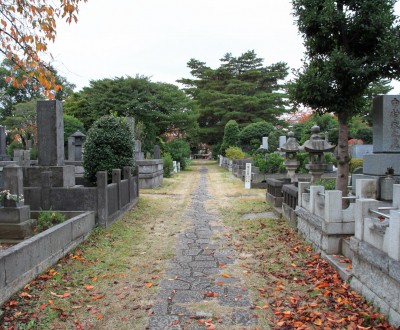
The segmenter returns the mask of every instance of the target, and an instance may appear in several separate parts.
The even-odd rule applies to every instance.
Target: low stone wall
[[[297,217],[297,228],[304,238],[314,246],[314,249],[324,254],[341,254],[341,240],[348,237],[353,236],[355,231],[354,204],[352,204],[346,209],[342,210],[342,191],[332,190],[325,191],[324,187],[320,186],[311,186],[309,192],[305,192],[310,183],[298,182],[298,205],[295,210]]]
[[[0,306],[15,293],[35,277],[52,265],[60,258],[64,256],[71,250],[84,241],[95,226],[95,217],[94,212],[75,212],[75,216],[68,220],[3,251],[0,251]]]
[[[282,202],[282,216],[287,220],[288,224],[292,227],[297,228],[298,223],[297,222],[297,216],[295,212],[295,210],[298,204],[298,188],[296,185],[292,184],[286,184],[282,186],[283,201]]]
[[[93,211],[95,215],[97,224],[106,227],[110,225],[124,213],[138,202],[139,195],[138,176],[132,176],[130,167],[125,167],[123,179],[121,177],[121,170],[117,169],[113,170],[112,181],[109,185],[107,173],[103,171],[97,173],[97,185],[93,187],[76,186],[72,187],[53,187],[48,180],[42,180],[42,186],[36,187],[24,187],[24,192],[25,204],[29,205],[32,211],[52,209],[62,211]]]
[[[266,199],[267,201],[271,206],[280,208],[282,206],[283,198],[283,193],[282,188],[284,184],[286,184],[290,183],[290,179],[285,179],[267,178],[266,181],[267,188],[266,195]]]
[[[400,262],[391,258],[385,253],[369,244],[352,237],[350,243],[353,253],[352,267],[353,275],[350,282],[350,286],[356,291],[363,295],[368,301],[373,303],[377,307],[379,307],[381,312],[388,315],[390,323],[396,327],[400,326]]]
[[[136,163],[138,169],[139,181],[139,189],[152,189],[157,187],[161,185],[163,181],[163,159],[157,159],[155,160],[137,160]]]

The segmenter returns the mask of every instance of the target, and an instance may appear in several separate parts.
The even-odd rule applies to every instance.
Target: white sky
[[[56,43],[50,45],[50,50],[54,58],[53,64],[60,74],[76,85],[78,90],[89,85],[89,80],[139,75],[151,76],[151,80],[176,84],[177,79],[191,77],[186,64],[192,58],[199,60],[214,68],[220,65],[220,60],[227,51],[236,57],[249,50],[254,50],[258,56],[264,59],[264,66],[281,61],[286,62],[290,68],[300,68],[304,50],[295,24],[290,0],[129,0],[89,0],[88,3],[81,3],[77,24],[58,23]],[[395,83],[395,89],[392,93],[400,93],[400,83]],[[400,4],[395,12],[400,13]]]

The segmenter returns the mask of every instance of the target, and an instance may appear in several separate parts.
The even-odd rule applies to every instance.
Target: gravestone
[[[173,173],[177,173],[178,172],[177,167],[177,161],[173,161]]]
[[[86,135],[79,131],[79,130],[75,132],[75,133],[68,137],[68,161],[82,161],[83,147]]]
[[[262,138],[262,142],[261,149],[269,150],[268,149],[268,137],[264,137]]]
[[[360,179],[375,179],[377,183],[377,199],[391,200],[391,195],[393,184],[400,180],[400,95],[381,95],[374,98],[373,103],[373,153],[364,155],[363,160],[363,174],[354,174],[352,179],[353,189],[357,189],[357,181]],[[395,174],[389,178],[385,178],[388,168],[393,168]]]
[[[381,176],[385,174],[387,168],[392,167],[395,175],[400,175],[400,95],[382,95],[374,98],[373,103],[373,153],[371,154],[364,155],[363,173],[367,175],[374,175]]]
[[[64,166],[64,134],[63,111],[61,102],[57,100],[53,101],[37,101],[37,119],[38,141],[38,164],[41,166]]]
[[[8,190],[10,194],[17,198],[7,199],[6,197],[3,202],[3,208],[0,208],[0,239],[8,240],[23,239],[32,236],[34,225],[37,224],[35,220],[30,219],[30,207],[24,204],[24,200],[19,198],[19,197],[23,198],[23,172],[21,167],[14,165],[10,165],[3,168],[4,179],[4,190]]]
[[[159,145],[155,145],[154,148],[154,153],[153,158],[156,159],[161,159],[160,147]]]
[[[135,140],[135,160],[141,161],[139,160],[144,160],[144,154],[141,150],[141,141],[139,140]]]
[[[279,148],[278,150],[282,148],[286,145],[287,139],[287,137],[285,136],[280,136],[279,139]],[[282,152],[280,152],[280,155],[282,156],[285,154]]]
[[[7,151],[6,146],[6,131],[4,126],[0,126],[0,161],[9,161],[10,159],[7,154],[6,151]]]
[[[44,171],[50,171],[52,174],[52,183],[54,187],[71,187],[75,186],[75,169],[73,165],[65,165],[64,152],[64,128],[62,103],[59,101],[37,101],[37,119],[38,141],[38,166],[26,167],[23,168],[24,174],[24,187],[41,187],[41,173]],[[27,158],[27,152],[23,157]]]

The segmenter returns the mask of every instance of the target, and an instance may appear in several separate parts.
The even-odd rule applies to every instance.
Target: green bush
[[[268,137],[270,133],[276,130],[272,124],[265,121],[261,121],[256,123],[252,123],[244,127],[240,134],[240,144],[245,151],[253,152],[259,148],[262,142],[262,137]]]
[[[96,173],[99,171],[107,171],[110,178],[113,169],[121,169],[125,166],[129,166],[133,168],[135,165],[133,156],[134,152],[133,132],[125,119],[111,115],[106,115],[94,122],[93,126],[89,129],[84,146],[84,155],[83,159],[84,175],[85,179],[92,183],[96,183]]]
[[[363,159],[361,158],[353,158],[350,160],[349,169],[349,173],[353,173],[354,170],[358,167],[362,167],[363,165]]]
[[[277,153],[271,153],[266,156],[266,172],[264,173],[278,173],[285,170],[286,168],[284,164],[285,159]]]
[[[68,141],[68,137],[75,133],[75,132],[79,130],[83,133],[85,132],[84,125],[80,120],[75,117],[70,115],[64,114],[63,119],[64,117],[64,141],[66,142]]]
[[[258,167],[261,174],[262,173],[267,173],[267,165],[265,155],[259,154],[255,154],[253,157],[253,162],[254,166]]]
[[[41,211],[39,214],[37,221],[37,226],[36,231],[39,233],[50,228],[51,227],[65,221],[65,216],[60,213],[61,212],[55,212],[50,210],[48,211]]]
[[[322,186],[326,189],[324,190],[335,190],[336,188],[336,179],[319,179],[313,184],[318,186]]]
[[[164,153],[163,158],[162,156],[163,162],[163,176],[167,178],[170,177],[173,170],[173,161],[172,156],[168,153]]]
[[[244,152],[240,149],[242,148],[236,147],[229,147],[226,151],[226,157],[230,159],[230,160],[237,159],[243,159],[245,155],[244,156]]]
[[[230,120],[225,126],[224,131],[223,141],[221,147],[220,152],[222,155],[226,155],[226,150],[230,147],[234,147],[239,145],[239,137],[240,131],[238,123],[234,120]]]
[[[190,148],[190,147],[189,143],[182,139],[175,139],[167,143],[167,149],[173,160],[180,162],[181,168],[184,169],[188,167],[189,166]]]
[[[17,149],[25,149],[23,144],[21,142],[17,141],[12,141],[7,147],[7,153],[10,158],[13,158],[14,154],[14,150]]]
[[[299,162],[299,166],[297,170],[298,173],[308,173],[308,171],[305,166],[308,164],[308,158],[309,154],[306,152],[301,152],[297,153],[297,159]]]

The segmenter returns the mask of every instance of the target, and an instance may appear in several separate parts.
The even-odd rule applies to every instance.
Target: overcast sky
[[[56,43],[49,45],[54,59],[53,64],[60,74],[76,85],[78,90],[89,85],[90,80],[128,76],[143,75],[151,77],[152,81],[175,83],[177,79],[191,77],[186,64],[192,58],[202,61],[214,68],[218,67],[224,54],[229,52],[236,57],[249,50],[254,50],[258,56],[264,59],[264,66],[281,61],[288,63],[290,68],[300,68],[303,55],[302,39],[298,34],[295,24],[290,0],[140,0],[90,0],[81,4],[77,24],[58,23]],[[400,83],[396,83],[394,92],[400,92]]]

